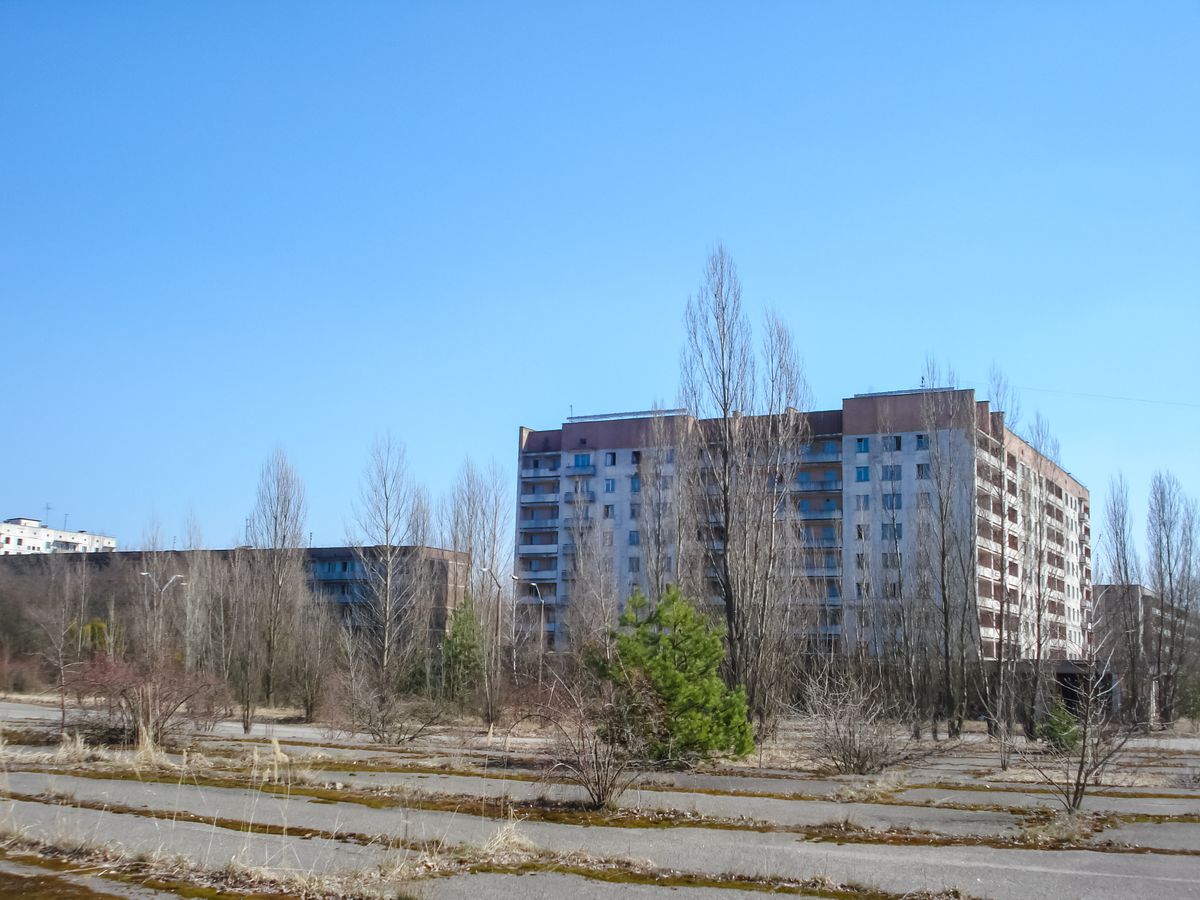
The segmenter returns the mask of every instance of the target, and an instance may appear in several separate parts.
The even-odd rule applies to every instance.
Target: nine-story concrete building
[[[793,600],[813,608],[801,619],[814,643],[827,648],[880,647],[895,631],[893,611],[940,605],[943,592],[973,608],[972,625],[982,655],[994,658],[1002,643],[1020,657],[1077,658],[1087,649],[1091,601],[1090,499],[1088,491],[1055,460],[1006,427],[1003,413],[968,390],[938,389],[860,395],[844,400],[841,409],[806,413],[806,442],[796,450],[785,510],[798,537],[804,586]],[[519,429],[516,579],[526,628],[541,631],[548,646],[562,646],[572,587],[571,562],[585,533],[591,550],[605,555],[618,601],[647,586],[650,570],[670,576],[677,562],[661,540],[647,548],[647,503],[661,504],[663,486],[682,489],[673,479],[674,451],[662,436],[703,432],[703,426],[683,410],[573,417],[554,430]],[[679,540],[712,541],[712,520],[691,523]]]

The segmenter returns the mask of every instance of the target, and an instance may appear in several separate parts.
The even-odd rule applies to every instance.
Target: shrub
[[[804,679],[805,710],[813,721],[812,755],[815,761],[839,774],[871,775],[881,773],[904,758],[908,746],[897,734],[893,718],[879,690],[843,667],[832,664],[819,669]]]
[[[165,741],[189,725],[195,726],[205,717],[217,715],[217,686],[213,680],[187,672],[178,665],[143,666],[122,661],[99,658],[85,666],[79,678],[79,686],[100,701],[105,718],[92,723],[91,738],[102,736],[106,742],[135,744],[144,749],[159,748]]]
[[[550,773],[582,788],[588,797],[588,806],[594,809],[613,808],[623,793],[637,777],[637,768],[648,756],[644,736],[645,712],[652,709],[652,703],[641,700],[632,701],[627,689],[600,673],[584,668],[569,682],[556,674],[549,697],[531,717],[549,723],[553,732]]]
[[[1073,752],[1079,744],[1080,736],[1078,723],[1066,708],[1061,699],[1057,699],[1054,709],[1036,726],[1035,734],[1038,739],[1057,751],[1068,753]]]
[[[605,665],[609,677],[621,687],[631,705],[645,708],[639,718],[651,761],[689,763],[718,754],[744,756],[754,748],[744,689],[730,689],[719,674],[724,655],[723,631],[704,617],[677,589],[671,586],[651,612],[641,593],[632,597],[620,623],[626,630],[617,637],[615,660]]]

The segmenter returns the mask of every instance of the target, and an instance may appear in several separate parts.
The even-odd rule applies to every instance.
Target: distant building
[[[840,409],[806,413],[808,444],[798,450],[785,510],[803,539],[794,568],[806,579],[803,602],[818,606],[806,619],[813,643],[832,649],[879,640],[871,614],[886,606],[933,600],[927,555],[936,492],[944,493],[962,524],[964,553],[954,564],[967,570],[963,587],[977,607],[978,644],[984,657],[995,658],[1001,641],[1018,656],[1052,659],[1080,658],[1085,652],[1091,599],[1090,499],[1088,488],[1005,426],[1004,415],[968,390],[939,389],[858,395],[844,400]],[[590,543],[609,554],[615,592],[621,601],[647,584],[646,509],[648,486],[672,485],[674,455],[662,435],[703,434],[706,424],[682,410],[573,417],[552,430],[519,429],[516,575],[523,622],[543,628],[548,645],[562,644],[572,585],[571,565],[578,534],[599,533]],[[723,548],[721,525],[710,516],[676,538]],[[667,557],[655,564],[666,572],[680,562]],[[954,458],[954,467],[937,463]]]
[[[420,596],[430,600],[430,629],[439,634],[445,630],[449,614],[464,600],[469,577],[469,559],[466,553],[427,546],[405,546],[399,548],[402,561],[399,574],[406,582],[399,588],[402,595]],[[381,547],[325,547],[305,550],[313,589],[338,606],[344,615],[353,615],[353,605],[361,600],[368,581],[364,565],[380,555]]]
[[[1092,632],[1097,659],[1115,673],[1117,691],[1113,702],[1119,707],[1129,708],[1148,725],[1158,723],[1164,715],[1171,717],[1169,703],[1178,687],[1175,683],[1176,673],[1200,653],[1200,610],[1171,608],[1153,589],[1140,584],[1097,584],[1095,588],[1096,595]]]
[[[150,551],[122,551],[82,555],[73,560],[23,555],[0,560],[0,575],[17,579],[7,583],[31,596],[42,596],[34,589],[39,580],[50,577],[53,565],[83,563],[94,580],[94,593],[98,597],[129,593],[129,585],[142,581],[141,574],[149,569],[165,579],[177,574],[183,576],[176,590],[188,590],[188,576],[194,561],[203,556],[217,560],[227,560],[239,554],[248,557],[263,551],[247,547],[233,549]],[[444,631],[449,614],[464,600],[468,575],[468,559],[465,553],[424,546],[401,546],[401,595],[428,606],[430,632]],[[355,603],[361,602],[367,577],[362,563],[377,552],[377,548],[326,547],[303,549],[312,589],[335,605],[343,616],[352,616]]]
[[[18,517],[0,521],[0,555],[23,555],[49,553],[82,553],[111,552],[117,549],[116,537],[90,533],[86,531],[72,531],[49,528],[37,519]]]

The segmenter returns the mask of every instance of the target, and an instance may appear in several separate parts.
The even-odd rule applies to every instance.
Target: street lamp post
[[[538,682],[540,687],[543,682],[543,671],[545,648],[545,603],[538,584],[530,579],[525,582],[530,584],[534,589],[539,602],[539,625],[538,642],[539,646],[538,663]],[[512,575],[513,580],[519,584],[522,580],[517,575]]]
[[[154,641],[156,653],[161,651],[162,633],[162,613],[165,602],[165,593],[176,581],[185,577],[180,574],[173,575],[165,584],[160,587],[154,575],[147,571],[141,571],[140,575],[149,579],[159,594],[159,602],[155,611],[154,634]],[[181,586],[186,586],[187,582],[181,582]],[[185,648],[188,642],[185,634]]]
[[[503,592],[502,585],[494,572],[488,567],[482,567],[482,571],[487,573],[497,588],[495,638],[495,670],[494,677],[497,682],[499,681],[501,628]],[[512,665],[514,680],[516,672],[515,629],[515,606],[514,604],[512,633],[513,633]]]

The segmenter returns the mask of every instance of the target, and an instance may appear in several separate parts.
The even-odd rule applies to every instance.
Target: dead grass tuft
[[[891,772],[877,778],[846,783],[834,793],[833,799],[838,802],[850,802],[875,803],[888,798],[906,787],[908,778],[902,773]]]
[[[1040,845],[1079,845],[1089,840],[1098,829],[1096,818],[1083,813],[1071,814],[1058,813],[1055,817],[1029,822],[1023,827],[1021,835],[1024,840],[1030,843]]]

